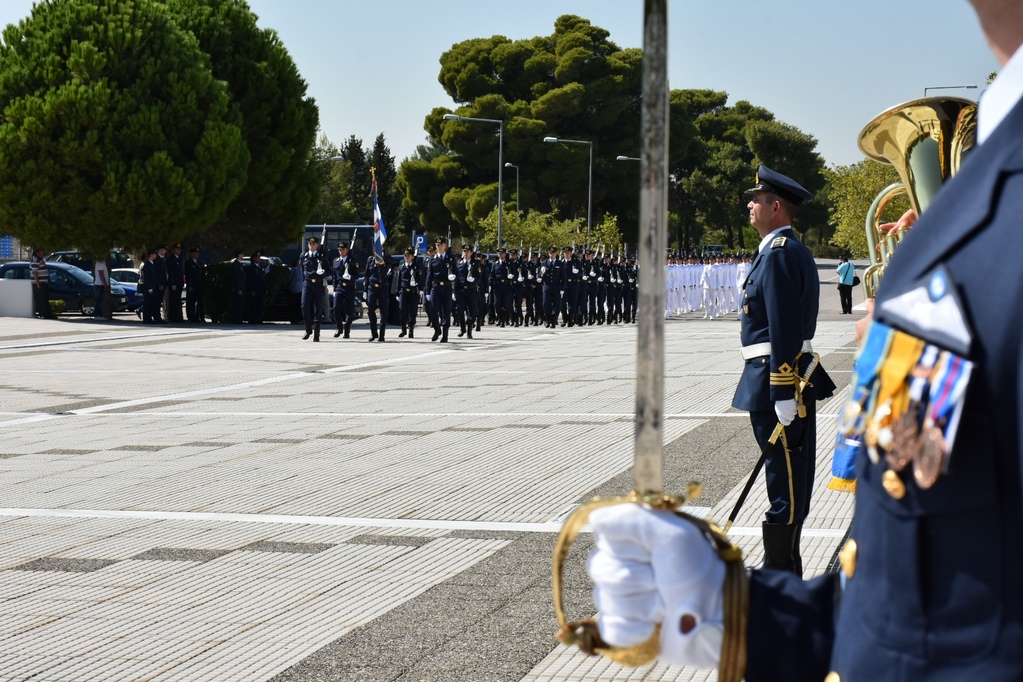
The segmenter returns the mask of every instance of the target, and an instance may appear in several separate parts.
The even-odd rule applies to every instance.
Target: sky
[[[669,75],[671,88],[706,88],[728,92],[730,104],[743,99],[772,111],[777,119],[815,137],[827,165],[847,165],[864,159],[856,144],[859,131],[877,114],[904,101],[922,97],[925,88],[976,84],[977,88],[938,90],[928,94],[978,99],[988,75],[999,67],[984,41],[968,0],[777,0],[767,3],[744,0],[669,0]],[[514,40],[551,35],[556,18],[564,14],[578,14],[610,32],[610,39],[620,47],[642,47],[643,0],[433,0],[247,0],[263,28],[275,28],[298,67],[320,109],[321,132],[338,146],[352,134],[369,147],[381,132],[398,162],[427,140],[422,122],[435,106],[456,107],[438,83],[439,57],[454,44],[467,39],[502,35]],[[0,27],[29,16],[34,0],[0,0]]]

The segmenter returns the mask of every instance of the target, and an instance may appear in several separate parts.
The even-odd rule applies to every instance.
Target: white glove
[[[527,278],[530,280],[533,280],[534,278],[534,277],[531,271],[527,274]]]
[[[559,295],[563,297],[565,293],[565,290],[560,290],[560,291]]]
[[[593,511],[590,516],[596,548],[589,558],[588,571],[595,584],[594,600],[598,609],[597,620],[602,638],[612,645],[626,647],[645,642],[653,633],[655,624],[662,623],[659,658],[663,663],[704,667],[717,667],[723,635],[723,588],[725,565],[697,527],[672,513],[654,510],[649,507],[627,503]]]
[[[521,282],[525,279],[520,275],[517,280],[519,282]]]
[[[602,283],[604,280],[604,278],[602,277],[598,277],[597,279],[598,283]]]
[[[472,283],[475,281],[475,278],[471,276],[468,276],[466,279],[467,282]]]
[[[431,301],[432,301],[432,295],[427,293],[425,297],[428,302]]]
[[[547,266],[542,266],[540,270],[540,272],[541,276],[545,275],[547,270],[546,267]]]
[[[508,273],[507,275],[507,279],[510,280],[514,279],[514,275],[512,273]]]
[[[573,268],[572,270],[573,274],[577,274],[579,273],[579,269],[577,268]]]
[[[316,273],[317,275],[321,275],[321,277],[324,273],[325,272],[321,265],[317,268]]]
[[[449,281],[453,281],[456,279],[456,275],[453,274],[449,274],[447,277]]]
[[[774,401],[774,408],[779,421],[782,425],[787,426],[791,424],[795,417],[797,412],[797,405],[794,399]]]
[[[583,281],[587,281],[588,280],[588,276],[587,275],[583,275],[582,278]]]
[[[342,279],[346,280],[350,280],[352,279],[351,275],[346,272],[345,272],[342,277]]]

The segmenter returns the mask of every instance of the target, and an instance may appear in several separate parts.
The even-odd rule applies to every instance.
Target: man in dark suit
[[[432,306],[434,318],[434,334],[431,340],[436,341],[440,338],[441,342],[447,343],[453,302],[453,288],[457,276],[454,262],[447,250],[447,238],[438,236],[435,241],[436,254],[427,262],[426,289],[428,299]]]
[[[1010,0],[972,0],[991,48],[1004,68],[984,94],[978,118],[977,144],[957,174],[943,186],[903,242],[878,291],[873,319],[859,352],[854,385],[865,389],[846,406],[839,428],[864,441],[857,454],[855,520],[842,554],[842,574],[828,574],[805,583],[787,572],[764,570],[750,573],[745,675],[748,682],[779,680],[801,682],[963,680],[1023,680],[1023,591],[1018,575],[1023,559],[1023,462],[1023,337],[1017,317],[1006,311],[1019,309],[1023,287],[1019,268],[978,268],[994,251],[1008,263],[1023,260],[1023,235],[1018,228],[1023,196],[1023,5]],[[691,554],[708,543],[681,529],[670,513],[635,514],[636,504],[594,522],[595,535],[608,551],[592,560],[598,586],[612,587],[627,600],[605,591],[601,612],[633,624],[645,618],[640,591],[629,591],[628,581],[611,581],[619,567],[617,540],[600,540],[608,521],[631,532],[664,539],[666,530],[678,539],[651,547],[647,568],[661,560],[654,556],[670,544]],[[686,622],[723,623],[721,611],[712,606],[661,631],[677,641]],[[721,562],[687,571],[689,596],[710,586]],[[665,662],[693,662],[669,640],[660,657]],[[871,403],[874,392],[907,392],[909,401]],[[869,429],[871,423],[902,433],[892,444]],[[612,634],[610,643],[627,642]]]
[[[162,273],[157,260],[157,248],[150,248],[147,252],[147,258],[140,270],[140,287],[143,293],[143,314],[142,321],[146,324],[156,324],[162,322],[160,315],[160,307],[162,303],[164,286]]]
[[[312,335],[314,343],[319,341],[322,316],[325,278],[331,263],[324,254],[320,246],[319,238],[312,236],[308,240],[308,250],[301,255],[299,266],[303,274],[302,308],[305,327],[304,341]]]
[[[477,318],[479,314],[479,302],[478,287],[484,279],[484,272],[483,267],[473,256],[472,246],[467,243],[462,243],[462,259],[457,266],[456,295],[456,304],[459,311],[461,320],[459,338],[468,334],[468,338],[472,340],[474,328],[477,324]]]
[[[564,262],[558,259],[558,250],[553,244],[548,250],[548,259],[540,266],[540,277],[542,284],[542,290],[543,306],[546,328],[556,328],[558,315],[561,308],[561,294],[565,285],[565,267]]]
[[[381,256],[373,255],[368,258],[365,270],[365,287],[368,317],[371,331],[371,336],[368,341],[384,342],[390,307],[390,289],[393,275],[390,262],[390,256],[385,252],[381,251]],[[380,314],[378,334],[377,313],[378,309]]]
[[[169,322],[182,322],[182,291],[184,284],[184,270],[181,255],[181,244],[175,244],[171,246],[170,253],[166,258],[167,284],[168,289],[167,304],[167,316]]]
[[[203,270],[199,259],[200,251],[198,247],[191,247],[189,257],[184,266],[184,276],[187,287],[186,305],[187,321],[204,323],[203,291]]]
[[[334,314],[337,330],[334,335],[335,339],[343,334],[345,338],[350,338],[351,325],[355,314],[355,287],[358,276],[358,266],[350,256],[348,245],[344,242],[338,242],[339,256],[333,260]]]

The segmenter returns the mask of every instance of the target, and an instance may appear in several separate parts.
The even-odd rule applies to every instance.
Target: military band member
[[[414,338],[414,329],[418,312],[421,288],[424,284],[425,274],[423,267],[417,261],[414,248],[405,248],[404,259],[398,270],[399,292],[399,307],[401,318],[402,330],[398,337],[405,337]]]
[[[393,273],[391,267],[390,256],[382,249],[380,255],[373,254],[368,258],[365,273],[365,288],[371,334],[369,342],[375,341],[384,342],[390,307],[390,291]],[[377,310],[380,314],[378,334]]]
[[[350,338],[351,325],[355,315],[356,284],[358,277],[358,266],[351,257],[346,242],[342,241],[337,244],[339,255],[332,262],[332,278],[334,293],[333,312],[336,325],[336,330],[334,337]]]
[[[320,243],[317,237],[313,236],[308,239],[308,250],[302,254],[299,265],[303,275],[302,307],[305,326],[304,341],[313,335],[313,341],[318,343],[319,339],[323,310],[324,282],[330,264],[320,247]]]
[[[473,331],[478,322],[479,312],[478,305],[479,301],[478,288],[484,278],[484,271],[482,265],[473,257],[472,246],[467,243],[462,243],[462,258],[457,266],[456,305],[459,310],[460,326],[459,338],[467,334],[469,339],[473,339]]]
[[[450,324],[453,300],[452,291],[457,276],[453,260],[447,252],[447,239],[442,236],[435,239],[436,253],[428,263],[426,279],[427,295],[433,306],[435,318],[434,334],[431,341],[437,341],[439,337],[442,343],[448,342],[448,332]]]
[[[561,307],[561,293],[565,285],[565,262],[558,258],[558,250],[553,244],[548,251],[548,257],[541,266],[540,273],[543,289],[543,303],[546,328],[556,328]]]

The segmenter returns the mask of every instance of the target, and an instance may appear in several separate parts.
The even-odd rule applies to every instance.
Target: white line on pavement
[[[92,519],[120,519],[170,521],[197,521],[367,527],[443,530],[461,530],[558,533],[562,527],[560,522],[532,523],[405,519],[258,514],[150,511],[0,508],[0,517],[38,517]],[[802,537],[835,538],[845,537],[845,529],[803,529]],[[763,529],[751,527],[733,527],[729,532],[730,537],[760,536]],[[693,508],[698,511],[704,508]]]

